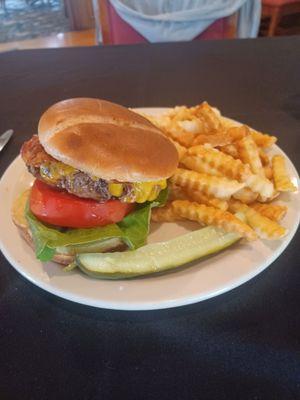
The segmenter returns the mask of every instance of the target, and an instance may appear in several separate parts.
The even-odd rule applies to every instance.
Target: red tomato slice
[[[97,201],[92,199],[87,199],[81,198],[63,191],[60,191],[46,184],[39,180],[35,180],[31,190],[30,201],[30,208],[33,214],[40,220],[47,223],[63,227],[80,228],[88,228],[102,226],[120,221],[129,213],[133,210],[134,205],[129,203],[123,203],[118,200],[109,200],[103,203]]]

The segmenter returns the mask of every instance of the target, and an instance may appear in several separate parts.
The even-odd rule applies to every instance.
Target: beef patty
[[[33,137],[28,141],[24,143],[21,149],[21,155],[30,173],[39,179],[50,185],[67,191],[80,197],[87,198],[91,198],[100,201],[106,201],[112,198],[115,198],[109,191],[108,182],[102,179],[98,179],[65,164],[57,160],[47,153],[46,153],[39,140],[37,135],[33,135]],[[132,194],[132,184],[122,182],[122,194],[116,198],[120,199],[127,198]]]

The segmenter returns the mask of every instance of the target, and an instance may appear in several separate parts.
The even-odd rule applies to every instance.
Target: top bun
[[[42,116],[39,122],[38,129],[39,140],[47,152],[56,159],[97,178],[127,182],[139,182],[163,179],[170,177],[174,172],[178,163],[178,153],[173,143],[166,138],[158,128],[145,118],[119,105],[104,100],[89,98],[76,98],[59,102],[50,107]]]

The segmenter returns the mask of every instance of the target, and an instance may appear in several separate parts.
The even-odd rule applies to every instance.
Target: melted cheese
[[[42,164],[40,167],[40,174],[43,179],[48,182],[52,184],[54,184],[60,179],[65,176],[71,175],[78,170],[61,162],[52,162],[54,163],[49,162],[49,163]]]
[[[131,203],[132,202],[142,203],[148,201],[153,201],[157,197],[159,193],[162,189],[166,188],[167,184],[166,179],[162,180],[149,182],[138,182],[130,183],[132,190],[130,195],[123,197],[122,201]],[[61,162],[51,162],[40,165],[40,174],[43,179],[47,182],[52,184],[56,184],[60,179],[66,176],[72,175],[78,171],[76,169]],[[124,185],[123,183],[115,182],[108,182],[108,189],[111,195],[115,197],[121,197],[123,193]],[[90,177],[94,180],[98,180],[100,178],[94,177]]]

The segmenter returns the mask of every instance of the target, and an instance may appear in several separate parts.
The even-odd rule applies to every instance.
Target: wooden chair
[[[266,36],[270,37],[275,35],[279,25],[280,21],[283,16],[289,15],[297,13],[300,13],[300,0],[263,0],[262,5],[262,18],[266,17],[270,18],[270,22],[266,34]]]
[[[95,17],[95,23],[98,42],[100,42],[99,37],[102,32],[102,40],[103,44],[122,44],[147,43],[148,41],[139,33],[122,19],[117,13],[114,8],[108,0],[93,0],[94,13]],[[227,18],[223,18],[215,22],[202,33],[195,38],[196,40],[201,39],[211,39],[234,38],[236,37],[237,25],[237,15],[232,16]]]

